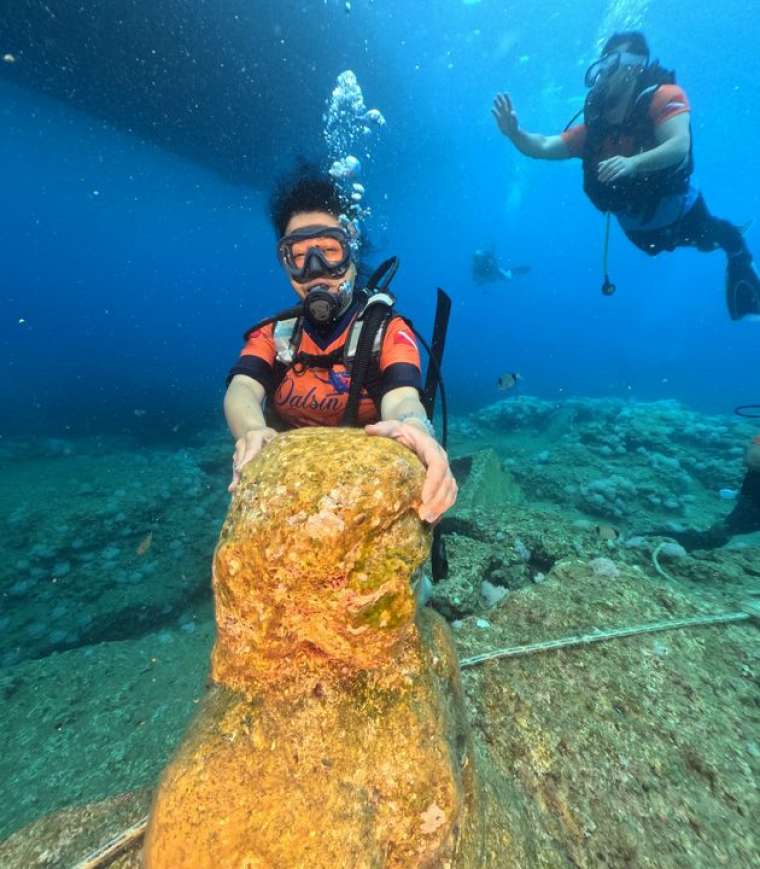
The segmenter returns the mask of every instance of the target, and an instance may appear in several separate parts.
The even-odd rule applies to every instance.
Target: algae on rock
[[[498,849],[487,843],[456,658],[446,622],[428,609],[417,613],[409,577],[428,552],[429,534],[415,513],[425,472],[412,452],[388,439],[367,437],[362,431],[303,429],[279,437],[245,469],[213,560],[218,637],[212,656],[212,686],[161,784],[154,802],[145,848],[146,866],[179,868],[250,864],[266,866],[484,866]]]

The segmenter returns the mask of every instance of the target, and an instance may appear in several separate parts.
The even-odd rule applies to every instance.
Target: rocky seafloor
[[[109,440],[1,442],[3,557],[0,572],[0,724],[6,737],[0,765],[4,797],[0,809],[0,866],[70,865],[116,828],[136,819],[204,689],[213,630],[209,591],[211,555],[226,508],[230,445],[223,432],[215,430],[178,448]],[[448,579],[423,589],[431,604],[451,622],[462,658],[501,647],[718,612],[737,612],[760,597],[760,533],[737,538],[721,550],[687,552],[645,535],[649,528],[705,527],[730,510],[743,473],[741,457],[753,430],[745,420],[701,415],[672,401],[651,403],[582,399],[548,402],[522,395],[450,421],[450,455],[461,486],[459,503],[443,522],[450,567]],[[756,618],[741,622],[669,631],[490,662],[463,670],[471,720],[491,781],[514,817],[514,855],[505,855],[504,866],[751,866],[757,854],[758,780],[760,773],[760,645]],[[71,824],[39,819],[69,806],[92,806],[126,791],[104,828],[93,821],[73,836]]]

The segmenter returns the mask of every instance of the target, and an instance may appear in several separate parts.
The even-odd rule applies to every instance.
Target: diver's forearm
[[[224,411],[230,431],[235,439],[242,437],[249,431],[266,428],[266,424],[262,404],[265,393],[263,387],[253,380],[250,385],[233,380],[228,389],[224,401]]]
[[[394,419],[398,420],[403,419],[417,418],[422,421],[428,419],[424,409],[419,399],[415,398],[407,398],[402,401],[395,403],[393,407],[386,410],[382,413],[383,420]]]
[[[674,137],[647,151],[642,152],[634,157],[636,171],[640,174],[669,168],[677,166],[685,160],[689,151],[689,141],[687,137]]]
[[[430,426],[426,412],[416,389],[411,389],[403,387],[398,391],[402,394],[393,395],[393,392],[386,394],[381,403],[381,417],[382,421],[396,420],[419,425],[426,433],[430,434]]]
[[[539,159],[544,156],[544,150],[547,137],[541,134],[531,133],[518,129],[515,133],[510,136],[510,140],[520,153],[531,158]]]

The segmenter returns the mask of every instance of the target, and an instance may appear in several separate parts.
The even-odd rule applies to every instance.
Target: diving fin
[[[748,315],[760,315],[760,277],[756,271],[750,254],[744,251],[733,256],[729,256],[727,268],[726,299],[729,314],[732,320],[738,320]]]

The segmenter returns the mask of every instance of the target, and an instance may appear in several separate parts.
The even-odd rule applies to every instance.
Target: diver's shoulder
[[[246,342],[272,339],[274,334],[276,323],[281,321],[264,321],[256,323],[248,328],[244,333],[243,337]]]
[[[679,84],[664,84],[659,86],[653,95],[649,109],[649,118],[658,125],[678,115],[690,112],[691,108],[686,92]]]
[[[409,330],[412,326],[412,320],[402,312],[397,311],[394,309],[387,321],[386,334],[389,332],[394,333],[402,329]]]
[[[659,86],[654,95],[652,103],[653,107],[662,108],[667,104],[674,101],[681,101],[688,107],[689,103],[686,91],[681,85],[673,83],[667,83]]]

